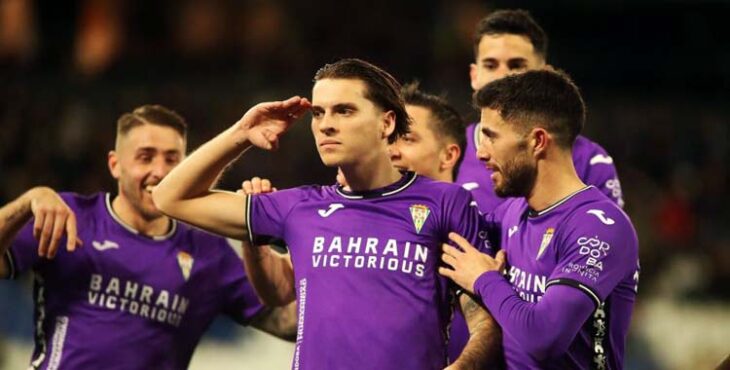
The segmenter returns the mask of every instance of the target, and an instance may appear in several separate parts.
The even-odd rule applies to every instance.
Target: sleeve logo
[[[597,154],[590,159],[590,165],[601,164],[613,164],[613,161],[612,157],[605,155],[601,154]]]
[[[611,218],[606,216],[604,210],[592,209],[588,211],[587,210],[587,214],[591,214],[597,217],[603,224],[608,225],[613,225],[616,221]]]
[[[427,219],[430,214],[430,209],[424,205],[416,204],[410,206],[410,215],[411,213],[413,223],[417,233],[421,233],[420,232]]]

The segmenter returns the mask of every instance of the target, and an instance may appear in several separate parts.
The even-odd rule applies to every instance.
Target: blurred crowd
[[[187,118],[191,133],[189,150],[233,123],[255,102],[298,94],[308,96],[313,74],[322,64],[344,57],[361,57],[383,66],[403,82],[419,79],[427,90],[443,94],[471,120],[477,119],[469,101],[468,64],[473,60],[471,35],[475,23],[493,8],[528,8],[550,36],[550,63],[570,73],[584,92],[589,110],[587,135],[611,152],[621,179],[627,210],[639,233],[642,270],[638,304],[648,298],[730,304],[730,121],[730,47],[724,18],[730,8],[727,3],[642,1],[617,4],[570,1],[543,4],[514,1],[464,1],[426,0],[408,3],[383,0],[352,2],[336,0],[306,1],[163,0],[155,1],[93,0],[61,1],[0,0],[0,204],[7,202],[34,185],[46,184],[57,189],[87,193],[101,190],[116,191],[106,166],[106,153],[112,148],[116,118],[140,104],[157,103],[173,108]],[[220,185],[231,190],[253,175],[269,177],[279,188],[334,181],[334,172],[320,164],[305,118],[283,141],[279,153],[255,153],[246,168],[232,167]],[[0,298],[0,331],[30,337],[30,306],[28,288],[1,284],[1,294],[19,298]],[[23,325],[4,315],[16,315]]]

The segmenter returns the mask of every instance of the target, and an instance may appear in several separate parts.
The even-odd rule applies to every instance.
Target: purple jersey
[[[578,175],[584,183],[595,186],[622,208],[624,203],[619,180],[612,159],[602,147],[583,136],[578,135],[572,149],[574,165]],[[481,211],[485,214],[491,212],[507,198],[499,198],[494,192],[493,183],[490,177],[492,172],[476,156],[478,145],[479,132],[477,131],[478,123],[473,123],[467,127],[466,132],[467,145],[465,151],[465,155],[460,166],[457,177],[455,182],[471,192]],[[449,345],[449,356],[452,361],[461,353],[468,338],[468,331],[463,318],[457,313],[451,328],[451,341]]]
[[[37,257],[37,242],[32,235],[32,221],[21,230],[8,253],[12,276],[30,269],[35,272],[34,296],[35,302],[36,341],[32,361],[33,367],[39,369],[182,369],[187,367],[195,347],[203,333],[218,313],[225,313],[243,325],[263,309],[247,279],[240,259],[224,239],[173,221],[168,235],[152,238],[141,235],[119,219],[111,208],[110,195],[101,193],[88,197],[65,193],[62,197],[77,216],[79,237],[86,244],[71,254],[61,248],[53,261]]]
[[[634,229],[628,217],[596,188],[589,186],[540,212],[530,210],[524,198],[513,198],[500,205],[494,213],[486,216],[491,229],[498,230],[495,242],[508,253],[507,279],[497,274],[485,274],[477,280],[474,287],[503,329],[503,343],[508,369],[621,369],[625,343],[638,283],[638,243]],[[523,313],[539,308],[541,299],[553,286],[584,294],[594,303],[586,312],[595,309],[585,322],[575,322],[577,333],[566,333],[565,344],[558,352],[531,353],[529,348],[544,348],[531,343],[549,335],[530,331],[530,324],[513,312],[505,315],[503,303],[512,299]],[[568,325],[565,321],[554,322],[544,315],[536,320],[549,321],[553,333]],[[557,302],[552,311],[566,311],[572,309]],[[511,284],[512,289],[499,291],[499,284]],[[575,317],[564,317],[569,321],[575,321]]]
[[[294,268],[299,317],[299,325],[293,365],[293,369],[442,369],[447,363],[447,328],[451,318],[454,300],[449,281],[437,273],[441,255],[441,243],[446,242],[450,231],[458,232],[483,250],[487,247],[480,228],[480,216],[468,192],[452,184],[443,183],[406,173],[401,180],[387,187],[366,192],[348,192],[337,186],[309,186],[250,197],[247,206],[249,233],[256,244],[270,237],[285,239],[289,247]]]

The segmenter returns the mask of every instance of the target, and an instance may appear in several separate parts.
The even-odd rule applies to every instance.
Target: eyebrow
[[[483,135],[490,137],[494,137],[496,136],[496,132],[495,132],[490,129],[486,127],[482,127],[482,129],[481,130]]]
[[[527,58],[521,57],[513,57],[506,60],[508,61],[506,62],[523,61],[527,62]],[[486,57],[482,59],[481,62],[484,63],[492,61],[497,61],[498,59],[499,58],[491,57]]]
[[[154,147],[140,147],[135,150],[136,153],[143,153],[158,152],[158,149]],[[181,152],[180,150],[176,149],[170,149],[166,150],[161,150],[165,155],[172,154],[180,154]]]

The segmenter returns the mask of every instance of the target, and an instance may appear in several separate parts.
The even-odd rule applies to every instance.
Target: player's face
[[[152,200],[151,191],[184,157],[185,149],[185,142],[182,136],[172,128],[149,124],[145,124],[132,128],[120,141],[117,150],[110,153],[110,166],[112,174],[119,184],[119,196],[130,204],[132,209],[145,219],[150,220],[163,216],[161,212],[156,208]]]
[[[528,142],[526,137],[515,130],[514,126],[504,121],[497,110],[485,108],[481,112],[481,139],[477,155],[492,171],[491,177],[496,195],[503,197],[526,197],[531,193],[537,176],[537,168],[534,160],[528,149]]]
[[[386,148],[386,138],[394,129],[394,116],[392,112],[384,112],[369,100],[365,98],[366,86],[364,82],[354,79],[324,79],[316,82],[313,88],[312,99],[312,118],[311,127],[320,156],[324,164],[328,166],[348,166],[366,162],[377,155],[384,155]]]
[[[443,142],[437,138],[432,128],[432,115],[430,110],[420,106],[406,105],[407,112],[411,118],[410,133],[400,138],[393,144],[390,147],[391,160],[394,166],[400,169],[414,171],[420,175],[440,180],[442,176],[441,165],[442,160],[445,150]]]
[[[536,53],[532,44],[528,38],[520,35],[506,34],[501,34],[497,35],[485,35],[482,37],[478,47],[478,54],[475,63],[470,65],[470,75],[472,88],[476,91],[488,83],[511,74],[542,68],[545,64],[544,60]]]

